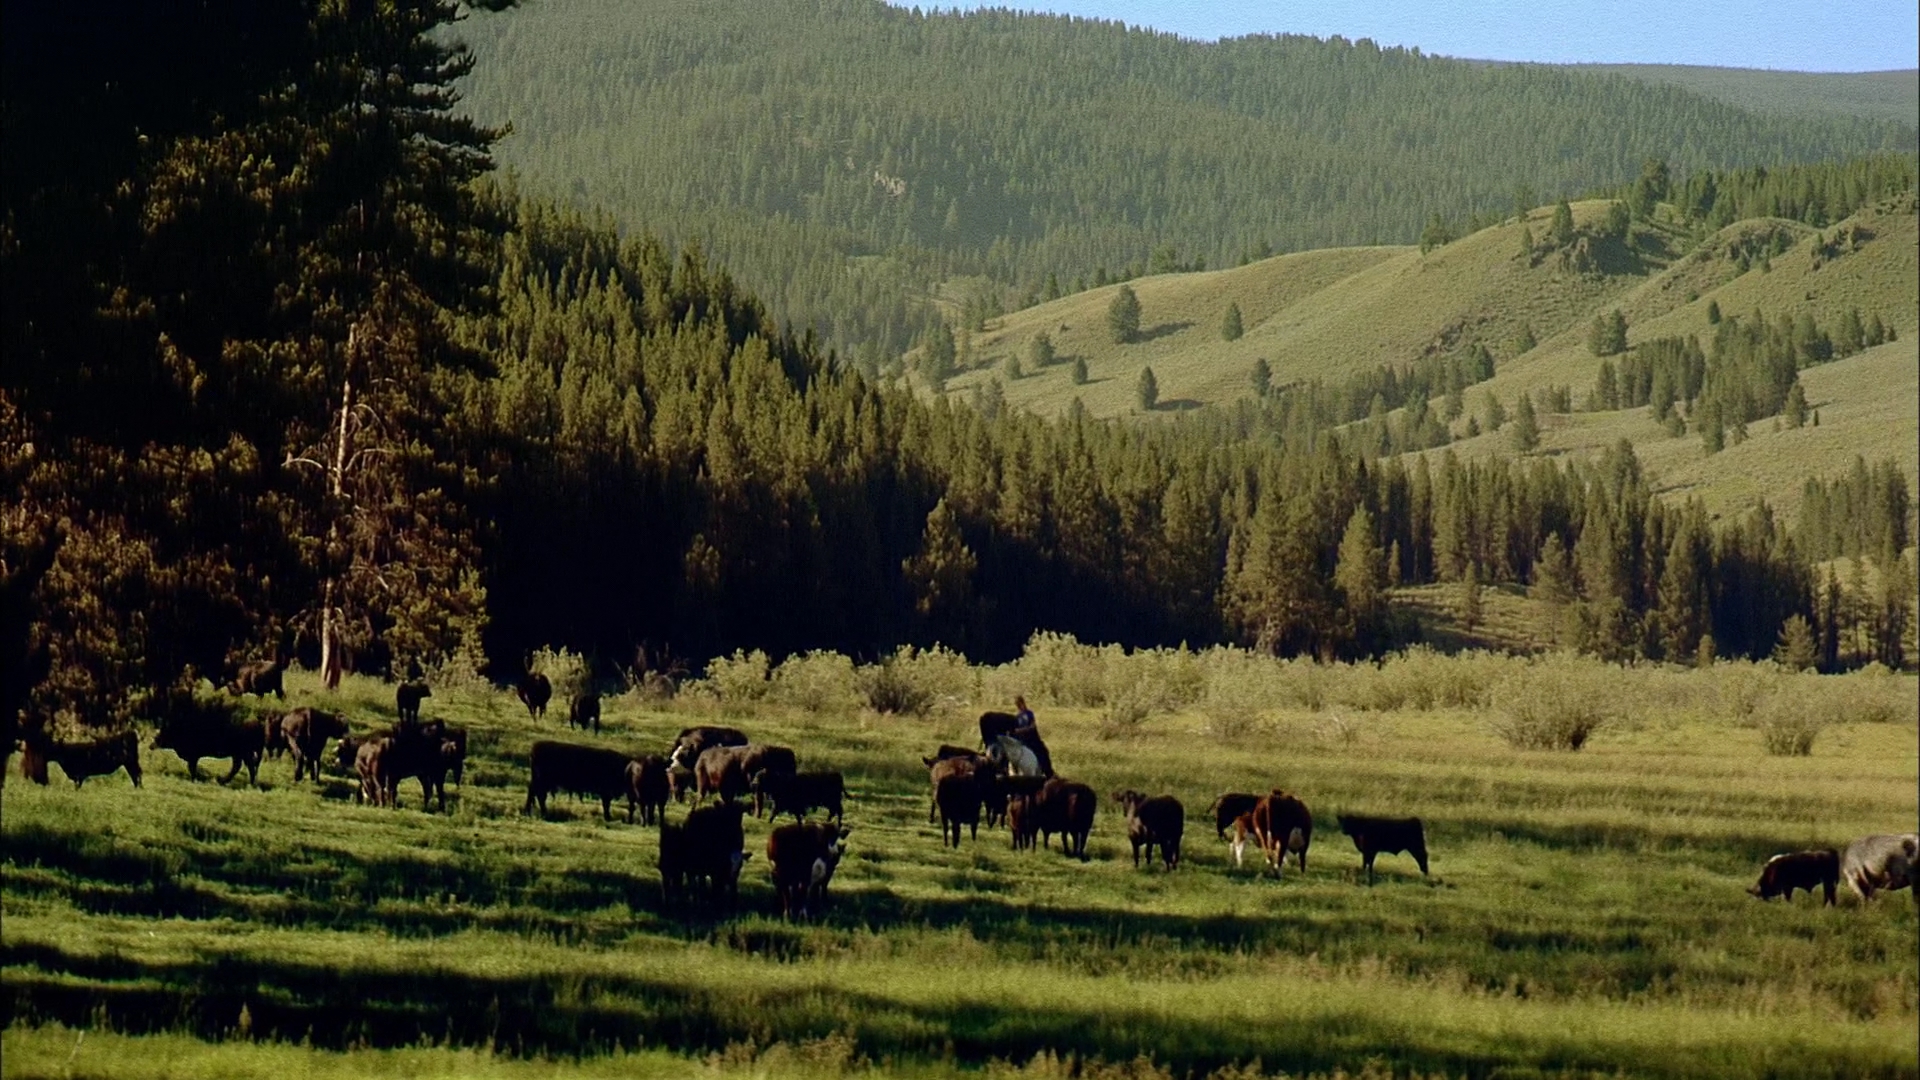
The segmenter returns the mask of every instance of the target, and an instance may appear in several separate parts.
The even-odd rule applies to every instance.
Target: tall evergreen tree
[[[1530,395],[1523,392],[1520,397],[1511,431],[1511,441],[1517,451],[1525,453],[1535,449],[1540,445],[1541,434],[1538,421]]]
[[[1237,303],[1230,302],[1223,317],[1221,328],[1221,335],[1223,340],[1231,342],[1237,340],[1244,335],[1241,313]]]
[[[1136,295],[1130,286],[1122,285],[1116,292],[1107,309],[1107,323],[1111,339],[1115,344],[1127,344],[1138,340],[1141,328],[1141,307]]]
[[[1136,400],[1140,411],[1153,411],[1158,404],[1159,394],[1157,380],[1151,367],[1142,367],[1136,386]]]

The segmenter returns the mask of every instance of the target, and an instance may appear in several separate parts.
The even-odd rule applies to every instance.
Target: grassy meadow
[[[764,823],[750,821],[741,910],[730,919],[661,908],[652,832],[563,797],[547,821],[522,816],[527,746],[562,729],[485,684],[440,688],[425,712],[470,726],[473,763],[446,815],[422,813],[412,783],[398,811],[355,806],[344,778],[293,786],[285,760],[266,764],[259,789],[190,783],[173,755],[148,751],[144,789],[117,777],[41,789],[16,777],[5,786],[0,943],[7,1076],[407,1075],[1030,1076],[1380,1075],[1915,1076],[1920,997],[1915,906],[1906,893],[1826,910],[1808,899],[1760,904],[1743,893],[1769,854],[1916,827],[1915,680],[1899,675],[1791,676],[1764,666],[1621,670],[1582,660],[1412,653],[1378,666],[1318,667],[1221,650],[1124,653],[1041,637],[1016,664],[980,669],[941,651],[901,658],[896,670],[933,695],[927,716],[883,716],[861,708],[850,663],[816,655],[763,671],[748,657],[672,699],[608,698],[604,744],[657,752],[686,724],[719,719],[798,750],[803,767],[845,771],[853,836],[828,916],[805,926],[780,921],[766,876]],[[945,851],[928,821],[925,753],[974,740],[973,717],[1018,692],[1034,700],[1059,769],[1096,787],[1103,804],[1085,865],[1054,852],[1013,852],[1002,829]],[[1202,817],[1216,793],[1275,786],[1300,793],[1317,819],[1306,874],[1239,871]],[[1179,795],[1189,810],[1185,866],[1173,873],[1135,868],[1109,793],[1124,786]],[[1433,854],[1429,879],[1405,856],[1382,856],[1371,887],[1333,817],[1344,811],[1421,815]],[[1592,713],[1602,726],[1580,753],[1514,750],[1498,731],[1542,710]],[[332,701],[362,730],[391,721],[390,686],[352,678]],[[1761,733],[1809,717],[1820,723],[1810,757],[1768,755]],[[309,676],[294,677],[293,701],[327,703]]]

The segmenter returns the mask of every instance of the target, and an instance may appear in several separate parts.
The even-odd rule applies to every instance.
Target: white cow
[[[1847,845],[1841,858],[1841,875],[1853,891],[1864,900],[1871,900],[1877,892],[1912,887],[1916,860],[1920,858],[1920,833],[1874,835],[1861,838]],[[1920,893],[1916,893],[1916,902],[1920,904]]]

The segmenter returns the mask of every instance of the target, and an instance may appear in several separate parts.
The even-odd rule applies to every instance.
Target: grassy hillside
[[[866,0],[732,4],[706,0],[545,0],[462,24],[478,62],[462,88],[477,119],[514,126],[498,155],[528,190],[608,212],[623,226],[704,241],[708,251],[785,317],[815,328],[844,352],[898,355],[925,323],[927,291],[959,274],[989,278],[1004,310],[1037,296],[1131,266],[1232,266],[1257,253],[1413,241],[1431,213],[1456,221],[1508,211],[1519,185],[1551,198],[1629,182],[1648,156],[1668,159],[1678,176],[1707,168],[1827,160],[1916,145],[1913,119],[1806,118],[1731,106],[1678,87],[1559,67],[1482,65],[1332,39],[1253,37],[1204,44],[1106,22],[1002,11],[924,12]]]
[[[1729,104],[1758,111],[1803,114],[1823,114],[1912,123],[1920,112],[1920,69],[1848,73],[1813,73],[1681,65],[1597,64],[1573,66],[1575,70],[1612,73],[1643,81],[1677,86]]]
[[[1144,1055],[1179,1076],[1252,1061],[1296,1075],[1379,1061],[1395,1073],[1753,1077],[1786,1073],[1912,1074],[1916,908],[1903,893],[1862,908],[1754,902],[1743,893],[1768,854],[1900,827],[1918,813],[1912,680],[1864,676],[1788,679],[1735,664],[1702,674],[1425,655],[1354,668],[1210,657],[1086,653],[957,672],[950,711],[911,720],[856,712],[829,683],[827,711],[814,715],[774,702],[729,705],[727,720],[849,777],[852,844],[825,920],[790,925],[769,914],[764,824],[750,820],[741,914],[718,920],[660,907],[653,834],[562,798],[546,822],[521,816],[527,745],[555,733],[502,693],[442,687],[427,711],[470,725],[476,759],[448,814],[421,814],[411,785],[398,811],[352,806],[343,780],[294,786],[284,761],[266,764],[260,789],[190,783],[171,755],[150,753],[143,790],[117,777],[72,788],[5,785],[0,934],[8,1075],[348,1075],[378,1068],[407,1074],[524,1075],[526,1058],[595,1073],[674,1075],[711,1053],[717,1075],[867,1075],[950,1076],[1047,1053],[1120,1062]],[[1102,803],[1086,865],[1052,852],[1014,852],[994,829],[947,851],[928,824],[923,755],[939,742],[970,742],[973,712],[1018,687],[1034,697],[1059,767],[1097,787]],[[1307,870],[1279,881],[1234,867],[1201,813],[1217,791],[1276,785],[1301,793],[1317,819]],[[1604,693],[1612,718],[1581,754],[1512,751],[1492,728],[1524,696]],[[1107,794],[1122,785],[1175,793],[1187,803],[1186,865],[1175,874],[1135,869]],[[1370,888],[1333,815],[1351,810],[1419,814],[1427,821],[1433,876],[1386,855]],[[1175,711],[1123,726],[1048,689],[1140,675],[1157,663]],[[715,717],[693,699],[670,710],[620,698],[608,702],[606,745],[657,750],[684,724]],[[1806,759],[1767,757],[1753,722],[1802,707],[1812,694],[1835,720]],[[388,687],[351,678],[339,701],[362,728],[390,717]],[[310,677],[291,678],[295,702],[322,701]]]

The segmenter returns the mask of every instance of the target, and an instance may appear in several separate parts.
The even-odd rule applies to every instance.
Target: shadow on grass
[[[1685,854],[1710,869],[1730,872],[1750,864],[1756,871],[1772,855],[1804,848],[1804,837],[1789,838],[1747,834],[1711,837],[1698,834],[1615,823],[1554,825],[1512,818],[1468,817],[1428,823],[1430,829],[1445,835],[1475,839],[1503,839],[1558,851],[1583,853],[1604,851],[1664,855]]]
[[[1142,328],[1134,339],[1135,344],[1148,342],[1176,334],[1193,327],[1195,323],[1190,320],[1160,323],[1148,328]]]
[[[1310,1025],[1252,1025],[1239,1018],[1175,1016],[1145,1000],[1130,1004],[1125,992],[1086,1003],[1063,999],[1046,1008],[942,993],[935,1003],[915,1003],[842,985],[704,987],[676,979],[541,972],[482,976],[439,968],[409,972],[295,962],[266,962],[208,951],[181,962],[149,962],[122,956],[85,956],[50,945],[0,947],[9,976],[0,987],[0,1022],[57,1023],[83,1029],[105,1024],[129,1034],[179,1030],[212,1040],[236,1037],[245,1011],[247,1038],[305,1043],[329,1050],[431,1045],[474,1046],[519,1056],[582,1057],[648,1042],[694,1056],[739,1042],[803,1041],[843,1032],[875,1060],[1026,1061],[1043,1052],[1122,1062],[1144,1054],[1179,1075],[1260,1059],[1268,1070],[1325,1071],[1388,1051],[1395,1069],[1484,1077],[1503,1069],[1616,1070],[1651,1076],[1692,1071],[1697,1063],[1635,1046],[1592,1042],[1572,1047],[1555,1033],[1476,1035],[1370,1011],[1333,1011]],[[1761,1050],[1727,1045],[1724,1054],[1753,1058]],[[1794,1073],[1775,1047],[1767,1064]],[[930,972],[930,980],[955,978],[952,972]]]

